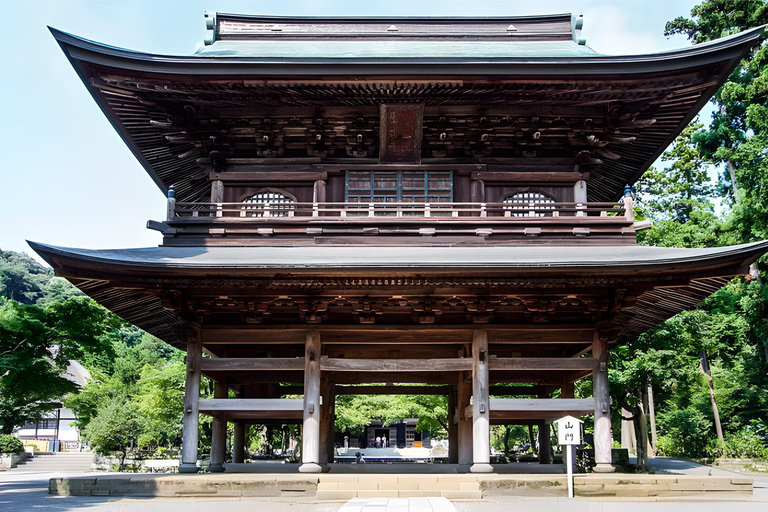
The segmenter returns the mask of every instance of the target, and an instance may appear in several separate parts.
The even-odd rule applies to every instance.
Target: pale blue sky
[[[663,35],[664,22],[688,13],[697,1],[682,0],[562,1],[467,1],[451,0],[328,1],[78,1],[50,1],[0,2],[5,20],[3,30],[4,47],[0,55],[0,174],[0,191],[5,213],[0,229],[0,249],[32,253],[24,239],[68,247],[107,248],[154,246],[161,242],[159,233],[145,229],[147,219],[163,220],[165,209],[164,197],[106,120],[48,31],[47,25],[96,41],[140,51],[167,54],[190,54],[206,34],[203,13],[209,11],[275,15],[482,16],[522,15],[571,12],[584,13],[585,25],[582,34],[597,52],[613,54],[647,53],[690,45],[681,35],[668,40]]]

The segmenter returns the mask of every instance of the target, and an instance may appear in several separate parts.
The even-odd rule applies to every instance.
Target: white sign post
[[[581,425],[582,421],[571,416],[566,416],[556,421],[558,429],[558,443],[563,449],[566,458],[565,462],[567,471],[568,487],[568,495],[570,498],[574,497],[573,476],[573,459],[575,447],[581,444]]]

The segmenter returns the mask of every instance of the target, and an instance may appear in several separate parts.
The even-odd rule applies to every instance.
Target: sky
[[[0,1],[4,20],[4,47],[0,55],[0,197],[5,215],[0,223],[0,249],[32,253],[25,240],[61,246],[99,249],[155,246],[161,243],[161,234],[146,229],[146,220],[165,220],[165,198],[104,117],[49,32],[47,25],[101,43],[150,53],[189,55],[206,35],[203,12],[212,11],[270,15],[362,16],[507,16],[572,12],[584,14],[583,36],[594,50],[607,54],[651,53],[690,45],[683,36],[663,37],[664,23],[679,16],[687,16],[698,1],[680,0],[548,1],[493,0],[473,1],[460,0],[312,1],[66,1]]]

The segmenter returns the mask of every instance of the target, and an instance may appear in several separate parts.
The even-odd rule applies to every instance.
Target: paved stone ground
[[[62,512],[209,512],[213,510],[232,512],[252,512],[259,509],[269,512],[339,512],[343,503],[312,503],[310,499],[271,499],[221,498],[121,499],[98,497],[63,497],[47,495],[48,478],[66,476],[62,474],[43,474],[0,472],[0,512],[28,512],[39,511]],[[523,509],[527,512],[551,512],[558,509],[566,509],[570,512],[683,512],[694,509],[698,512],[765,512],[768,508],[768,475],[749,474],[755,481],[754,495],[742,501],[721,501],[716,497],[655,499],[651,498],[578,498],[500,497],[478,501],[453,502],[456,512],[506,512]],[[732,476],[745,474],[714,467],[704,466],[678,459],[656,458],[650,462],[657,470],[672,474],[706,475],[711,471],[713,476]]]

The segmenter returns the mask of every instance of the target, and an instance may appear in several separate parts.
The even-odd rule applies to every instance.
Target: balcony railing
[[[562,202],[520,203],[345,203],[341,202],[311,203],[292,202],[280,203],[186,203],[178,202],[169,209],[169,221],[200,218],[249,219],[253,221],[304,220],[308,217],[320,218],[324,220],[339,219],[431,218],[476,221],[480,218],[515,221],[536,220],[544,222],[565,217],[613,218],[632,221],[631,210],[627,210],[626,203],[571,203]]]

